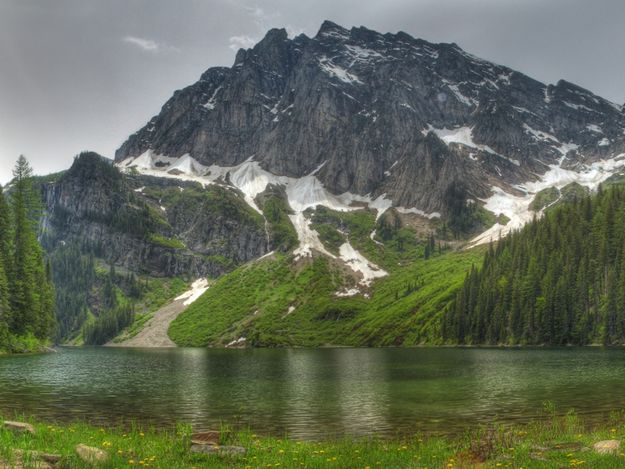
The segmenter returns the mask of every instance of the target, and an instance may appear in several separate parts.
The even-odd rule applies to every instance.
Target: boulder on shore
[[[246,454],[246,448],[238,446],[222,446],[207,444],[193,444],[189,450],[193,453],[213,454],[224,455],[242,455]]]
[[[13,452],[14,456],[21,459],[27,458],[33,460],[40,460],[53,465],[59,463],[63,457],[59,454],[47,453],[34,450],[28,450],[14,449]]]
[[[9,430],[20,433],[26,433],[35,434],[35,430],[32,425],[24,422],[10,421],[3,421],[3,427]]]
[[[218,445],[221,441],[221,431],[214,430],[210,431],[206,431],[193,433],[191,436],[191,440],[192,444],[203,445]]]
[[[108,460],[108,453],[101,449],[87,446],[83,444],[78,444],[76,447],[76,452],[79,458],[85,462],[92,464],[97,463],[104,462]]]
[[[594,451],[600,454],[611,454],[615,453],[619,450],[621,443],[619,440],[604,440],[596,443],[593,446]]]

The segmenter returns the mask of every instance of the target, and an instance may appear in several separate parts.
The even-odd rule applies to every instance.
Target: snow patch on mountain
[[[310,227],[310,220],[301,212],[289,215],[289,217],[298,235],[299,246],[294,250],[295,260],[305,257],[311,257],[313,249],[329,257],[334,258],[335,256],[326,250],[316,231]]]
[[[358,284],[362,286],[370,286],[373,280],[386,276],[388,273],[369,261],[361,254],[357,250],[353,248],[349,242],[344,242],[339,249],[339,256],[353,271],[361,273],[363,278]]]
[[[551,141],[555,142],[560,143],[558,139],[553,135],[547,132],[535,129],[528,125],[529,124],[524,123],[523,126],[525,132],[531,134],[536,140],[543,141]]]
[[[426,135],[430,132],[435,133],[442,141],[448,145],[453,143],[462,145],[489,153],[509,161],[517,166],[521,166],[518,160],[507,157],[498,153],[487,145],[479,144],[473,141],[472,128],[465,126],[451,129],[443,128],[436,128],[428,124],[428,128],[422,130],[422,134]]]
[[[345,83],[352,84],[362,84],[362,81],[354,74],[349,72],[345,69],[335,64],[334,64],[328,57],[324,56],[319,59],[319,65],[322,70],[329,75]]]
[[[562,101],[563,104],[568,107],[576,110],[580,110],[581,109],[590,112],[597,112],[587,106],[580,104],[573,103],[566,101]]]
[[[336,211],[350,211],[359,210],[366,206],[377,211],[376,219],[393,206],[393,202],[383,194],[374,198],[369,195],[363,196],[347,192],[336,196],[329,192],[315,175],[324,166],[324,162],[307,176],[296,178],[275,175],[263,169],[252,157],[243,163],[234,167],[204,166],[187,154],[177,159],[155,154],[150,150],[136,158],[130,158],[117,164],[124,171],[135,170],[147,175],[197,182],[204,186],[217,183],[230,184],[241,192],[246,203],[256,211],[262,213],[255,200],[258,195],[265,191],[268,185],[272,184],[284,187],[289,204],[294,212],[289,217],[297,233],[299,244],[294,252],[296,259],[312,256],[314,250],[336,260],[336,256],[327,251],[315,230],[311,228],[311,220],[304,214],[307,209],[323,206]],[[363,278],[359,285],[367,288],[373,279],[388,275],[385,271],[369,261],[349,244],[345,243],[340,249],[339,257],[355,272],[360,274]],[[398,212],[406,214],[410,213],[432,219],[440,216],[439,212],[427,213],[416,208],[394,207]]]
[[[593,132],[602,134],[603,132],[602,128],[599,126],[595,124],[590,124],[585,127],[588,129],[588,130]]]
[[[168,167],[167,172],[171,174],[199,175],[205,173],[205,167],[198,162],[188,154],[185,154]]]
[[[537,181],[529,182],[515,187],[525,193],[521,196],[516,196],[508,193],[498,187],[492,187],[493,195],[485,200],[484,208],[497,215],[502,214],[509,218],[509,222],[505,226],[497,223],[493,226],[473,239],[469,245],[471,247],[497,240],[522,227],[540,213],[530,210],[529,206],[538,192],[551,187],[562,188],[569,184],[574,182],[590,189],[594,190],[617,170],[625,167],[625,154],[621,154],[613,158],[599,161],[586,166],[582,170],[578,171],[562,168],[565,157],[562,157],[558,165],[550,165],[550,169]]]
[[[346,50],[347,49],[349,56],[353,59],[350,67],[354,65],[357,62],[370,63],[376,59],[384,58],[384,56],[376,51],[368,48],[364,48],[359,46],[353,45],[345,45]]]
[[[222,88],[222,86],[218,86],[215,90],[207,102],[206,102],[202,105],[205,109],[210,110],[211,110],[215,109],[216,103],[216,96],[218,93]]]
[[[468,106],[478,106],[478,101],[472,97],[468,97],[461,92],[458,85],[443,79],[443,83],[445,83],[447,87],[454,95],[458,101]]]
[[[152,150],[148,150],[136,158],[130,158],[119,163],[120,168],[125,169],[134,168],[138,170],[151,170],[159,168],[159,166],[168,166],[174,163],[178,158],[171,158],[164,155],[155,154]]]
[[[572,151],[576,151],[579,149],[579,145],[569,142],[570,143],[565,143],[555,148],[562,154],[563,159],[567,154]]]
[[[175,298],[175,300],[186,300],[182,303],[186,306],[190,305],[200,297],[209,287],[208,282],[206,278],[200,278],[193,282],[190,289]]]

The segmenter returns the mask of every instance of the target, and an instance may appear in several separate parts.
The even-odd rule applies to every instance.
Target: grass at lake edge
[[[442,437],[419,435],[389,440],[374,438],[313,442],[258,436],[248,431],[227,433],[221,444],[244,446],[248,454],[237,456],[201,455],[189,453],[191,427],[182,424],[170,432],[143,428],[133,425],[117,428],[99,428],[84,423],[48,424],[22,418],[34,425],[37,434],[16,434],[0,428],[0,468],[3,461],[11,461],[13,449],[34,450],[63,455],[63,459],[57,467],[68,468],[88,467],[76,457],[75,446],[80,443],[107,451],[110,460],[96,467],[109,468],[154,467],[159,468],[391,468],[551,468],[558,467],[625,468],[625,447],[613,454],[601,455],[592,450],[592,444],[602,440],[625,440],[625,413],[613,413],[600,425],[588,425],[572,412],[564,416],[552,415],[546,419],[521,426],[477,428],[460,437]]]

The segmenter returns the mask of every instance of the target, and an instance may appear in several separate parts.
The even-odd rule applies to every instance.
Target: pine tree
[[[8,342],[9,324],[11,321],[11,313],[8,298],[9,290],[7,277],[6,276],[2,258],[0,256],[0,349]]]
[[[10,224],[9,209],[7,205],[0,185],[0,348],[8,342],[9,326],[12,322],[12,316],[10,307],[9,296],[8,272],[10,269],[9,265],[10,257]]]
[[[14,189],[12,197],[14,228],[13,250],[12,293],[11,299],[13,314],[11,328],[13,332],[17,334],[34,333],[34,326],[36,322],[36,313],[38,309],[35,292],[36,284],[36,269],[34,257],[37,251],[36,240],[29,217],[28,204],[29,197],[28,193],[32,188],[30,181],[32,171],[24,157],[20,156],[13,172],[14,178]]]
[[[12,198],[13,226],[13,237],[11,267],[9,280],[11,284],[10,293],[11,319],[9,325],[10,331],[17,335],[32,334],[41,339],[48,338],[54,323],[54,304],[50,270],[45,267],[43,251],[36,236],[41,210],[41,206],[32,184],[32,170],[27,160],[20,155],[13,172],[14,176]]]

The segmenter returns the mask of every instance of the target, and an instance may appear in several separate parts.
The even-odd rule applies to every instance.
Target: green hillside
[[[173,322],[169,330],[170,337],[180,346],[223,346],[242,337],[246,337],[246,344],[258,346],[395,345],[414,345],[424,343],[440,343],[440,321],[442,312],[464,280],[465,274],[472,264],[481,261],[483,249],[445,253],[426,259],[420,258],[408,266],[399,267],[388,276],[375,283],[368,299],[361,295],[341,299],[334,294],[343,287],[344,272],[327,257],[318,257],[294,263],[291,256],[279,255],[253,262],[221,277],[208,291]]]

